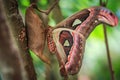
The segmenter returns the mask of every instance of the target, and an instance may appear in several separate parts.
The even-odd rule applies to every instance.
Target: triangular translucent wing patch
[[[69,42],[70,41],[66,40],[65,39],[64,46],[70,46]]]
[[[82,23],[81,22],[79,19],[77,19],[73,22],[72,26],[74,26]]]

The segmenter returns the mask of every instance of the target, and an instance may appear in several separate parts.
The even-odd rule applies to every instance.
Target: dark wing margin
[[[77,19],[78,19],[82,22],[83,22],[89,17],[90,11],[88,9],[84,9],[84,10],[78,12],[64,20],[56,25],[55,28],[64,28],[62,27],[72,29],[74,29],[72,30],[76,29],[76,28],[78,25],[73,26],[74,21]]]

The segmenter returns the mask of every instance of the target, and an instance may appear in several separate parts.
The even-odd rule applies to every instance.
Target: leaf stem
[[[104,23],[103,25],[104,35],[106,48],[107,53],[108,63],[110,71],[111,76],[111,80],[115,80],[114,77],[114,71],[113,71],[111,59],[110,54],[108,41],[106,29],[106,25]]]

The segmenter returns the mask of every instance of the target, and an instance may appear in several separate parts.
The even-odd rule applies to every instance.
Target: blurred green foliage
[[[44,63],[33,53],[30,49],[30,55],[32,56],[33,60],[33,62],[37,76],[38,80],[41,79],[39,80],[44,80],[45,78],[45,70]]]
[[[104,37],[102,25],[100,25],[96,27],[96,28],[91,34],[87,41],[86,46],[85,52],[84,55],[83,64],[79,74],[81,80],[85,80],[87,78],[88,78],[87,80],[110,80],[110,75],[107,58],[106,54],[106,50],[104,42]],[[116,80],[120,80],[120,46],[119,48],[120,42],[120,21],[118,25],[119,26],[112,28],[107,26],[107,30],[109,43],[111,56],[113,66]],[[61,9],[62,13],[65,19],[66,18],[70,16],[76,12],[85,8],[88,8],[92,6],[99,6],[99,0],[60,0],[59,5]],[[35,55],[31,53],[38,77],[39,77],[38,80],[44,80],[45,75],[44,72],[45,70],[44,65]],[[108,8],[115,13],[118,17],[120,20],[120,0],[108,0],[107,8]],[[25,14],[26,8],[30,5],[30,1],[28,0],[18,0],[19,8],[22,13],[23,19]],[[46,0],[38,0],[38,4],[39,8],[44,9],[44,10],[48,8],[48,1]],[[51,22],[55,22],[54,21],[51,16],[50,18]],[[51,24],[53,23],[48,23]]]

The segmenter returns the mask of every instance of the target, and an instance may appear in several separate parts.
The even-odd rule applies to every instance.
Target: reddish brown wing
[[[83,55],[84,51],[84,47],[85,41],[90,34],[98,24],[103,23],[105,23],[114,26],[116,25],[118,21],[116,16],[112,14],[111,16],[111,12],[109,10],[102,7],[92,7],[88,9],[85,9],[73,15],[60,23],[50,32],[51,36],[51,40],[50,41],[54,46],[54,53],[56,53],[60,67],[61,75],[66,76],[68,74],[73,74],[71,75],[78,73],[79,70],[81,66],[82,62]]]
[[[90,11],[88,9],[84,9],[84,10],[78,12],[69,17],[56,25],[55,28],[59,28],[59,27],[63,28],[67,28],[75,30],[77,26],[81,24],[83,22],[89,17]],[[81,23],[77,23],[74,25],[73,25],[76,19],[78,19],[82,22]]]
[[[58,58],[59,64],[60,62],[60,67],[61,67],[60,71],[62,71],[61,74],[65,76],[66,74],[64,73],[71,74],[76,74],[79,70],[81,66],[82,62],[82,59],[84,51],[84,47],[85,39],[83,35],[74,31],[74,30],[69,29],[65,28],[56,28],[58,29],[54,29],[52,32],[53,36],[53,41],[55,42],[56,48],[56,54]]]

